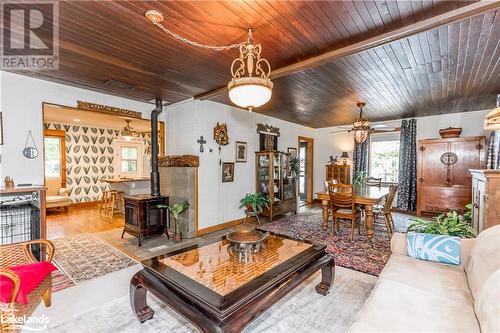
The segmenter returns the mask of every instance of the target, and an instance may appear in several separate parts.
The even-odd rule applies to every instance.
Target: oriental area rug
[[[88,233],[84,233],[73,236],[56,239],[52,241],[55,247],[55,253],[54,260],[57,267],[72,283],[60,283],[65,287],[58,286],[57,290],[60,290],[85,281],[134,265],[138,263],[126,255],[110,246],[98,238]]]
[[[262,226],[261,229],[301,239],[323,244],[327,245],[327,251],[334,256],[336,265],[373,275],[378,277],[387,262],[391,254],[390,245],[390,239],[386,231],[384,222],[378,221],[375,222],[375,233],[370,241],[366,236],[366,230],[364,220],[362,223],[361,235],[355,230],[354,239],[351,243],[348,239],[350,230],[350,226],[349,222],[341,223],[340,233],[331,238],[331,224],[330,220],[326,231],[322,229],[322,209],[316,208],[310,211],[291,216],[284,217],[280,219]],[[393,213],[395,227],[395,231],[404,232],[412,221],[412,217],[401,213]]]

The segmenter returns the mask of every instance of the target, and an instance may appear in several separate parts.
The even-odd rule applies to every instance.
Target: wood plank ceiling
[[[292,2],[243,0],[211,2],[74,1],[60,2],[60,71],[19,72],[22,74],[105,92],[147,102],[158,96],[171,104],[226,85],[230,78],[230,64],[237,55],[237,50],[219,52],[191,47],[174,40],[150,24],[143,15],[146,10],[154,8],[162,12],[166,19],[165,26],[185,37],[206,44],[228,44],[245,40],[247,27],[254,28],[254,41],[262,44],[263,54],[274,68],[280,68],[332,49],[338,48],[471,4],[465,1],[317,1]],[[274,80],[273,96],[270,102],[255,111],[312,127],[322,127],[348,124],[356,118],[356,101],[367,101],[366,117],[372,121],[491,108],[500,89],[500,17],[498,10],[488,12],[340,59],[314,68]],[[105,83],[111,80],[125,82],[130,88],[117,88]],[[226,93],[210,98],[219,102],[230,104]]]

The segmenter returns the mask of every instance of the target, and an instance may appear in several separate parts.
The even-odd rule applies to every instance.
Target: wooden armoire
[[[480,169],[484,167],[485,137],[480,135],[473,137],[465,137],[441,139],[430,139],[420,140],[418,146],[417,187],[417,214],[421,216],[421,212],[434,213],[441,213],[453,210],[464,211],[466,204],[471,203],[471,189],[472,179],[469,169]]]

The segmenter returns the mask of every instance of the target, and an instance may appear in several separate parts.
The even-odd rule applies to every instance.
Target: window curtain
[[[369,156],[368,152],[369,138],[364,142],[360,144],[355,142],[354,141],[353,154],[353,171],[354,177],[361,171],[365,172],[365,175],[369,174],[368,173],[368,156]]]
[[[410,120],[402,120],[401,126],[400,141],[399,166],[398,187],[397,207],[403,210],[412,211],[416,211],[417,185],[417,157],[416,122],[415,118]]]

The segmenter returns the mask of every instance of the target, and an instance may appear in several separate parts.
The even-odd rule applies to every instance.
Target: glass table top
[[[270,235],[266,241],[264,249],[257,253],[252,253],[247,263],[239,262],[236,255],[228,250],[229,242],[225,239],[164,258],[158,259],[162,264],[201,284],[211,290],[222,296],[226,295],[277,266],[313,247],[314,245],[307,243],[274,235]]]

